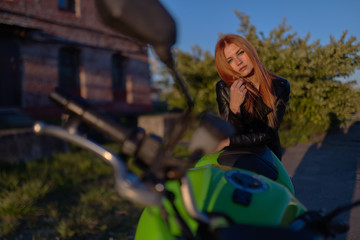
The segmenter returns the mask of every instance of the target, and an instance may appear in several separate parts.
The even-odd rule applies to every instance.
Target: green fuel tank
[[[204,156],[194,167],[188,170],[186,175],[190,182],[195,203],[199,211],[212,215],[220,214],[225,215],[237,224],[245,224],[263,226],[281,226],[286,227],[297,217],[306,212],[306,208],[294,197],[294,191],[293,186],[289,177],[281,163],[277,158],[275,159],[279,174],[277,179],[273,180],[266,177],[250,171],[242,169],[238,169],[219,165],[217,161],[219,153]],[[147,207],[143,212],[140,219],[136,233],[135,240],[146,239],[175,239],[181,235],[181,229],[176,218],[175,206],[178,213],[185,221],[195,236],[197,234],[199,223],[190,216],[185,209],[182,199],[179,181],[170,181],[165,184],[166,188],[172,195],[173,202],[166,198],[163,202],[163,207]]]

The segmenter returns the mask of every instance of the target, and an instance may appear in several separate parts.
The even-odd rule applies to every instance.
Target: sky
[[[214,56],[214,49],[220,33],[237,33],[240,22],[233,10],[237,10],[244,13],[250,17],[250,23],[256,27],[258,33],[263,32],[266,36],[286,18],[286,25],[292,27],[289,33],[297,32],[299,36],[304,38],[309,32],[311,36],[309,40],[310,43],[320,39],[320,44],[324,45],[330,42],[330,35],[333,35],[337,41],[344,31],[348,30],[348,39],[352,34],[360,42],[360,0],[249,0],[245,1],[237,0],[159,0],[171,14],[176,22],[177,26],[177,42],[174,46],[186,52],[190,52],[192,46],[198,45],[204,50],[208,50]],[[355,75],[360,85],[360,70]]]

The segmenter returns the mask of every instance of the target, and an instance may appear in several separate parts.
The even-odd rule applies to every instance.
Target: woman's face
[[[231,44],[226,45],[224,49],[224,53],[226,60],[229,64],[233,70],[241,75],[241,77],[247,77],[252,73],[254,68],[252,63],[246,52],[235,44],[231,43]]]

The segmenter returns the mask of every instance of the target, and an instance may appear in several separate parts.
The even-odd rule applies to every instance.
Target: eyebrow
[[[241,52],[241,51],[245,51],[241,48],[239,48],[236,52],[235,54],[237,54]],[[228,61],[233,58],[231,57],[226,58],[227,62]]]

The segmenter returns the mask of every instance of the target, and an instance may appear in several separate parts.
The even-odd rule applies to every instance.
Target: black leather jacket
[[[223,80],[218,81],[216,85],[216,90],[218,106],[221,117],[233,125],[236,131],[235,135],[230,138],[230,146],[242,147],[247,147],[263,145],[267,145],[281,161],[282,152],[278,132],[279,126],[283,118],[290,96],[290,84],[286,79],[276,76],[276,77],[273,81],[276,97],[276,103],[275,101],[277,120],[278,118],[277,125],[273,128],[268,125],[267,114],[272,111],[267,105],[263,103],[262,99],[259,96],[256,106],[260,111],[260,113],[251,119],[247,111],[241,106],[240,114],[236,115],[230,111],[229,105],[230,101],[230,86],[226,84]]]

